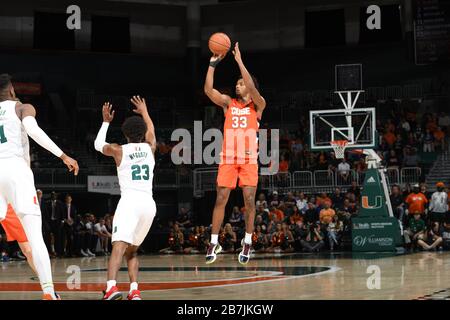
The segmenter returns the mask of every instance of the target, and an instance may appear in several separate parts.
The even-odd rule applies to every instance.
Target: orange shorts
[[[237,181],[239,178],[239,186],[242,187],[248,186],[249,187],[257,187],[258,183],[258,164],[220,164],[219,167],[217,181],[217,185],[220,187],[224,187],[232,189],[236,188]]]
[[[22,225],[13,208],[9,204],[7,212],[5,219],[0,223],[5,231],[7,237],[7,241],[15,241],[23,243],[24,242],[28,242],[25,232]]]

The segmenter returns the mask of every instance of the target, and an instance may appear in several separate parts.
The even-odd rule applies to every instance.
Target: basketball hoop
[[[331,141],[330,144],[332,147],[335,153],[335,157],[338,159],[343,159],[345,156],[345,151],[348,144],[348,140],[334,140],[336,141]]]

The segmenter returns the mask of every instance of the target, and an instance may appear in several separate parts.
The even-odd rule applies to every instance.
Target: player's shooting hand
[[[107,122],[109,123],[113,120],[115,111],[112,110],[112,104],[108,103],[110,102],[105,102],[102,109],[103,121],[103,122]]]
[[[62,160],[69,170],[69,172],[74,172],[74,175],[77,176],[79,171],[79,167],[77,161],[70,157],[65,154],[64,153],[61,157]]]
[[[219,62],[224,59],[225,55],[218,55],[214,54],[210,59],[210,62]]]
[[[236,62],[241,63],[242,63],[242,59],[241,54],[239,47],[239,43],[237,42],[235,45],[234,50],[232,52],[235,58]]]
[[[133,96],[131,100],[132,104],[137,108],[132,110],[136,113],[142,115],[143,115],[148,112],[146,103],[145,98],[141,98],[140,96]]]

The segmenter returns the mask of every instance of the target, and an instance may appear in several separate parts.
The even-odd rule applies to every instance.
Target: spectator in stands
[[[419,184],[415,184],[413,188],[413,193],[409,194],[405,201],[407,205],[409,214],[414,215],[418,214],[424,217],[426,206],[428,204],[428,200],[424,194],[420,192]]]
[[[405,212],[403,197],[399,186],[398,185],[394,185],[393,187],[392,185],[392,189],[390,197],[391,204],[394,212],[394,216],[402,223],[403,223],[404,217],[404,210]]]
[[[245,223],[244,216],[243,212],[238,208],[240,207],[235,206],[232,211],[229,221],[234,231],[236,231],[241,230],[244,226]]]
[[[278,208],[272,206],[270,209],[270,212],[271,214],[275,214],[277,221],[282,222],[284,221],[285,217],[285,215],[283,211]]]
[[[338,174],[341,178],[343,182],[347,182],[349,180],[350,172],[351,168],[349,163],[347,162],[345,158],[344,158],[338,166]]]
[[[291,216],[293,213],[294,207],[296,207],[296,204],[297,202],[292,192],[288,192],[286,196],[283,201],[284,207],[284,214],[287,216]]]
[[[280,201],[278,195],[278,191],[273,191],[272,196],[272,198],[270,202],[269,207],[278,207],[280,205]]]
[[[409,250],[410,248],[411,250],[411,246],[413,243],[417,243],[417,241],[423,237],[426,231],[425,224],[424,220],[421,219],[421,214],[419,213],[415,213],[412,219],[409,220],[406,230],[404,230],[404,236],[405,244]]]
[[[220,243],[223,249],[223,252],[227,253],[231,253],[235,252],[235,245],[237,241],[236,233],[233,230],[231,224],[227,223],[223,229],[223,230],[220,235],[219,238]]]
[[[326,229],[326,226],[333,221],[334,217],[336,214],[335,210],[331,208],[331,203],[328,201],[324,201],[323,204],[324,207],[323,208],[320,212],[319,217],[321,223]]]
[[[324,245],[324,235],[321,229],[320,225],[314,224],[309,225],[309,229],[305,238],[301,240],[301,244],[303,248],[304,251],[311,252],[319,252],[320,250]]]
[[[317,223],[319,220],[319,211],[318,211],[314,202],[310,201],[309,203],[308,201],[308,208],[304,215],[306,224],[307,223],[312,223],[310,224]]]
[[[305,213],[308,208],[308,202],[304,193],[302,192],[300,192],[296,201],[296,205],[299,211],[303,214]]]
[[[51,198],[46,204],[46,210],[45,210],[48,214],[47,218],[47,222],[50,226],[51,242],[51,255],[55,257],[56,256],[62,256],[63,254],[62,232],[64,211],[64,206],[62,202],[58,200],[58,196],[56,192],[51,192]]]
[[[255,228],[259,226],[261,229],[261,231],[265,233],[267,230],[267,220],[266,222],[261,214],[257,214],[255,218]]]
[[[183,250],[185,254],[195,253],[199,253],[198,252],[197,248],[199,244],[200,230],[200,226],[196,226],[192,228],[191,229],[189,233],[188,238],[186,242],[186,246]]]
[[[426,131],[423,137],[423,152],[434,152],[434,137],[430,129],[426,129]]]
[[[96,249],[98,241],[98,237],[95,231],[96,218],[93,214],[89,214],[89,219],[86,225],[86,227],[89,231],[91,235],[90,239],[91,239],[90,243],[89,244],[89,248],[87,251],[87,253],[91,255],[92,253],[96,251]],[[93,254],[94,256],[96,255],[94,254]]]
[[[268,208],[268,206],[265,195],[264,193],[260,193],[258,197],[258,200],[256,202],[256,207],[263,206],[264,208]]]
[[[276,228],[276,232],[272,235],[271,240],[271,247],[266,251],[273,252],[292,252],[293,250],[294,238],[286,223],[280,224],[282,223],[277,223]]]
[[[75,222],[75,219],[77,215],[76,207],[72,203],[72,197],[69,193],[65,196],[63,221],[62,236],[63,248],[67,257],[71,257],[74,253],[73,240],[73,226]]]
[[[449,209],[449,201],[447,192],[445,190],[445,183],[441,182],[436,183],[437,191],[432,195],[429,207],[430,215],[430,222],[437,222],[440,226],[444,222],[447,213]]]
[[[330,223],[328,223],[327,230],[327,234],[329,242],[330,250],[333,251],[335,246],[339,246],[339,242],[341,237],[341,233],[343,230],[343,222],[339,220],[338,216],[336,215],[335,215]]]
[[[98,239],[98,244],[96,249],[99,247],[100,250],[95,250],[98,252],[105,255],[109,255],[109,245],[111,238],[112,234],[108,232],[108,231],[105,224],[105,220],[104,218],[100,218],[96,224],[94,226],[94,231]]]
[[[443,240],[442,235],[442,231],[440,227],[439,223],[432,223],[431,228],[425,233],[423,237],[419,239],[418,243],[424,250],[428,250],[428,251],[437,249],[438,247],[442,245]]]
[[[334,193],[331,197],[331,202],[332,200],[333,206],[336,208],[341,208],[344,202],[344,197],[341,192],[341,190],[340,188],[336,188]]]
[[[191,228],[193,224],[190,210],[188,208],[182,207],[180,208],[180,212],[176,220],[176,223],[180,228],[183,232],[183,230]]]
[[[295,224],[299,221],[303,221],[304,218],[303,217],[302,213],[299,211],[297,206],[295,206],[294,205],[292,214],[289,216],[289,220],[288,220],[290,225],[294,225]]]
[[[89,222],[90,214],[85,214],[83,217],[79,216],[77,218],[74,227],[74,238],[75,252],[80,255],[84,257],[96,257],[90,250],[90,245],[92,241],[91,232],[87,226]]]
[[[183,253],[184,240],[184,236],[178,224],[174,223],[172,229],[169,234],[168,243],[169,247],[168,247],[164,249],[160,250],[160,253],[168,253],[166,254],[175,253]]]
[[[261,225],[257,224],[256,227],[252,237],[252,245],[255,252],[264,252],[268,246],[268,242],[267,237],[263,232]]]

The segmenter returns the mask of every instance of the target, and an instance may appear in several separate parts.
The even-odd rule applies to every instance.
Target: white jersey
[[[7,159],[20,158],[25,160],[29,166],[30,163],[29,148],[29,143],[28,136],[21,122],[16,113],[16,107],[17,101],[6,100],[8,101],[0,102],[0,159]]]
[[[442,192],[436,191],[438,192],[433,193],[430,203],[430,209],[432,212],[443,213],[447,212],[448,210],[448,195],[446,192]]]
[[[154,155],[150,146],[148,143],[131,143],[129,144],[122,145],[122,159],[119,167],[117,167],[118,177],[120,187],[122,196],[134,191],[145,192],[152,196],[153,178],[153,174],[155,163]]]

